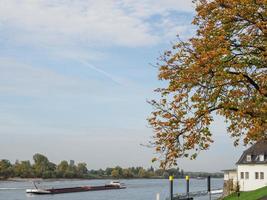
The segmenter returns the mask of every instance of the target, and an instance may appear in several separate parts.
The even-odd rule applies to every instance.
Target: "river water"
[[[156,200],[157,193],[160,193],[160,200],[165,200],[169,195],[169,181],[165,179],[132,179],[130,180],[120,180],[120,182],[125,183],[127,187],[126,189],[118,190],[95,191],[89,192],[69,193],[65,194],[47,195],[30,195],[25,193],[25,189],[33,188],[33,184],[28,181],[21,181],[17,182],[13,181],[0,181],[0,200]],[[110,180],[65,180],[63,181],[42,181],[39,185],[40,188],[50,188],[79,186],[90,185],[102,185],[106,184],[110,182]],[[206,180],[202,180],[190,179],[190,191],[199,191],[206,190],[207,186]],[[186,185],[185,180],[179,179],[174,181],[174,192],[184,193],[186,189]],[[212,189],[217,189],[222,188],[223,184],[223,179],[212,179],[211,183]],[[206,200],[210,199],[206,196],[198,197],[193,200]],[[219,197],[214,195],[212,199],[216,199]]]

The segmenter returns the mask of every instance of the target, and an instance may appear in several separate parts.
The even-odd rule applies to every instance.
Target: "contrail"
[[[76,60],[81,63],[87,66],[93,70],[96,71],[101,74],[113,81],[115,83],[121,85],[123,85],[123,82],[122,82],[115,77],[111,74],[107,73],[108,72],[101,70],[103,69],[100,69],[97,67],[83,60],[75,59]]]

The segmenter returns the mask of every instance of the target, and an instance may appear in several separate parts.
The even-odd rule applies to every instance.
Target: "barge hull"
[[[38,190],[27,191],[27,193],[42,195],[56,194],[67,193],[81,192],[94,191],[108,190],[121,189],[125,189],[124,187],[112,186],[111,186],[105,185],[107,186],[87,186],[79,187],[63,188],[59,188],[43,190]]]

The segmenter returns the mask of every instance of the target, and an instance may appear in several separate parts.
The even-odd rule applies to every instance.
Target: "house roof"
[[[267,162],[267,140],[262,140],[260,141],[259,141],[243,152],[242,156],[240,158],[236,164],[266,164]],[[264,157],[263,161],[260,161],[259,156],[260,155],[264,155]],[[247,161],[247,155],[250,155],[251,157],[251,161]]]

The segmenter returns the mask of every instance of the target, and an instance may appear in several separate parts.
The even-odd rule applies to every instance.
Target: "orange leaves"
[[[231,137],[235,139],[236,146],[241,138],[246,144],[267,136],[267,63],[266,40],[267,31],[266,0],[253,1],[249,0],[197,0],[197,12],[193,22],[198,28],[197,35],[185,42],[179,41],[161,57],[162,63],[159,64],[159,76],[161,80],[167,81],[168,85],[164,88],[157,89],[163,98],[159,101],[150,102],[155,109],[148,121],[155,133],[154,137],[155,151],[160,154],[158,158],[162,167],[175,165],[178,157],[189,157],[194,159],[199,151],[208,149],[213,140],[209,127],[213,120],[211,113],[215,112],[225,118],[229,124],[228,131]]]
[[[172,118],[172,115],[170,113],[166,113],[162,115],[162,117],[168,119]]]

